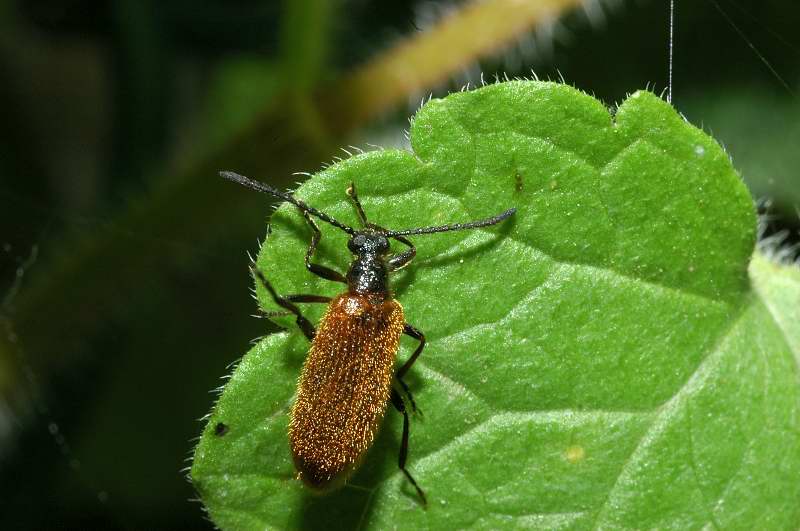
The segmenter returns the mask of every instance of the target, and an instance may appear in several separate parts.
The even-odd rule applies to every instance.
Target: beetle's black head
[[[320,236],[319,230],[309,216],[313,216],[342,230],[351,236],[348,242],[348,249],[357,257],[352,262],[346,276],[349,289],[352,293],[378,295],[385,297],[389,296],[388,279],[389,272],[399,269],[408,264],[415,255],[415,247],[405,236],[428,234],[479,228],[497,224],[514,214],[516,209],[512,208],[492,217],[461,223],[422,227],[400,230],[389,230],[368,222],[367,217],[360,203],[353,182],[346,193],[352,200],[364,229],[359,230],[338,221],[326,213],[312,207],[291,195],[233,172],[224,171],[219,174],[225,178],[255,190],[284,200],[298,207],[305,215],[316,234],[306,258],[306,262],[310,270],[315,271],[308,261]],[[389,237],[409,247],[405,252],[386,258],[390,251]]]
[[[387,236],[371,227],[356,232],[348,242],[348,248],[357,257],[351,263],[346,276],[349,288],[352,293],[388,296],[388,271],[385,261],[385,257],[389,252],[390,247]]]
[[[390,245],[388,239],[381,233],[370,231],[358,231],[348,242],[348,248],[355,256],[383,256],[389,252]]]

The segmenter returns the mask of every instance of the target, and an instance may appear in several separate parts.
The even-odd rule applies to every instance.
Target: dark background
[[[422,34],[431,22],[464,2],[286,1],[32,0],[0,3],[0,384],[0,529],[193,529],[210,527],[183,470],[222,376],[268,324],[254,318],[246,251],[256,251],[269,211],[266,198],[245,192],[216,177],[216,169],[231,168],[286,187],[298,179],[292,172],[317,170],[347,144],[399,144],[407,119],[425,93],[441,94],[498,73],[527,76],[533,68],[541,78],[563,79],[613,105],[634,90],[648,86],[659,93],[667,87],[668,2],[610,0],[570,12],[480,61],[468,60],[442,84],[408,96],[409,104],[382,108],[377,117],[348,121],[352,109],[335,103],[336,80],[405,39]],[[800,198],[799,3],[787,1],[681,0],[676,12],[673,104],[690,120],[715,136],[726,148],[756,197],[771,200],[766,231],[796,241]]]

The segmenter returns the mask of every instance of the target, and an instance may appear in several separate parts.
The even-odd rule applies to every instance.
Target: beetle
[[[305,256],[305,265],[308,271],[327,280],[347,284],[347,290],[335,297],[306,294],[279,295],[260,270],[253,267],[252,272],[278,306],[295,316],[296,323],[311,344],[297,387],[297,397],[290,412],[289,438],[294,464],[300,479],[315,492],[324,492],[342,485],[358,466],[373,441],[389,401],[404,417],[398,465],[421,499],[424,507],[427,503],[425,494],[405,466],[408,453],[409,418],[404,401],[393,382],[397,383],[415,412],[416,404],[403,378],[421,354],[426,342],[424,333],[405,321],[402,305],[393,298],[389,285],[389,275],[409,264],[416,255],[416,248],[406,236],[479,228],[497,224],[513,215],[517,209],[512,208],[492,217],[469,222],[400,230],[389,230],[368,221],[353,184],[346,191],[364,228],[355,229],[312,207],[289,194],[230,171],[221,171],[220,176],[249,188],[284,200],[299,208],[311,230],[311,241]],[[322,236],[313,216],[332,225],[351,235],[347,245],[354,258],[345,274],[311,261]],[[395,361],[402,333],[418,340],[417,347],[407,361],[395,372]],[[317,330],[295,303],[324,303],[328,305]],[[403,251],[392,255],[389,240],[394,239],[408,247]]]

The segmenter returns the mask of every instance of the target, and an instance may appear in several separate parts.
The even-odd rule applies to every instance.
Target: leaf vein
[[[636,444],[633,450],[623,464],[615,481],[596,513],[592,527],[596,528],[623,476],[642,450],[666,428],[667,422],[675,411],[681,405],[681,400],[700,387],[712,372],[712,362],[718,362],[725,352],[724,343],[746,314],[745,310],[749,303],[742,305],[739,309],[739,313],[720,334],[712,349],[682,387],[667,401],[656,409],[654,420]]]

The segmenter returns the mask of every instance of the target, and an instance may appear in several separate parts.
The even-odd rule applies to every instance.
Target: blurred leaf
[[[334,15],[341,13],[330,0],[289,0],[284,2],[284,14],[285,20],[282,26],[281,44],[283,51],[285,74],[291,82],[293,94],[303,99],[307,98],[326,70],[327,56],[330,52],[330,41],[331,27],[334,22]]]
[[[726,155],[714,141],[682,120],[667,104],[648,92],[637,92],[618,109],[614,121],[600,102],[565,85],[515,81],[431,101],[416,115],[411,135],[414,152],[380,151],[350,158],[323,171],[298,190],[298,196],[348,223],[356,219],[342,191],[355,180],[368,214],[377,224],[399,228],[474,219],[517,205],[514,221],[492,229],[417,237],[418,261],[395,277],[394,286],[411,322],[427,333],[429,345],[409,376],[412,390],[426,417],[411,426],[409,468],[428,495],[431,507],[423,511],[396,467],[400,417],[388,412],[385,428],[352,485],[326,497],[312,497],[295,480],[286,438],[287,413],[307,344],[288,319],[289,333],[267,336],[244,357],[214,409],[195,455],[192,478],[214,521],[224,529],[318,527],[331,523],[382,529],[399,524],[409,528],[703,527],[797,527],[800,465],[797,370],[795,322],[775,320],[782,310],[751,290],[746,267],[756,238],[753,205]],[[257,262],[280,292],[334,294],[340,287],[308,275],[301,263],[310,234],[295,209],[284,206],[273,217],[273,231]],[[348,261],[344,234],[326,227],[320,261],[342,269]],[[407,359],[413,345],[405,340],[398,358]],[[307,315],[317,320],[322,309],[308,307]],[[274,307],[259,288],[263,307]]]
[[[750,270],[754,288],[771,313],[776,323],[781,329],[796,358],[797,363],[800,367],[800,304],[800,268],[793,266],[776,264],[759,254],[755,256],[751,264]]]
[[[226,142],[240,134],[264,116],[268,110],[274,111],[273,106],[280,101],[279,93],[281,86],[281,72],[275,65],[258,56],[239,57],[223,62],[215,72],[207,97],[205,122],[208,124],[204,131],[209,151],[224,148]]]
[[[800,203],[800,150],[795,149],[800,143],[800,100],[762,88],[733,89],[727,87],[723,90],[702,92],[685,98],[682,103],[689,118],[702,117],[704,127],[713,133],[726,148],[755,198],[770,198],[777,210],[793,218]]]

